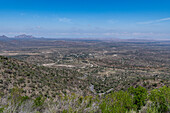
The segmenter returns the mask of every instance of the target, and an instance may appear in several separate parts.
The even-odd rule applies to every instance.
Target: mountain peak
[[[7,36],[3,35],[1,36],[0,37],[1,38],[9,38]]]
[[[9,38],[7,36],[3,35],[1,37],[0,35],[0,40],[8,40]]]
[[[30,35],[23,34],[21,35],[15,36],[15,38],[36,38],[34,36]]]

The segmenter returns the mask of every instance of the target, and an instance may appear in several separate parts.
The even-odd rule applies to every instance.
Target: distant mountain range
[[[22,34],[22,35],[15,36],[14,38],[25,38],[23,39],[28,38],[37,38],[31,35]]]
[[[19,35],[14,37],[8,37],[4,35],[0,36],[0,40],[4,40],[17,39],[34,39],[39,37],[35,37],[31,35],[21,34],[23,35]],[[41,36],[41,38],[42,38],[42,37]]]
[[[21,34],[22,35],[18,35],[13,37],[8,37],[4,35],[0,36],[0,41],[5,40],[3,41],[8,40],[15,40],[13,39],[19,40],[23,40],[21,39],[26,40],[24,39],[29,40],[36,39],[40,40],[38,39],[43,39],[47,40],[45,39],[50,40],[48,39],[57,40],[77,40],[75,41],[80,40],[95,40],[95,41],[97,40],[102,41],[100,40],[109,41],[127,41],[125,42],[130,41],[130,42],[143,41],[148,41],[146,42],[151,41],[156,41],[156,39],[139,38],[124,39],[114,38],[97,38],[99,37],[93,38],[73,38],[75,37],[71,38],[51,38],[37,37],[31,35]],[[164,39],[160,39],[160,41],[165,41]],[[170,41],[170,40],[167,39],[166,41]]]

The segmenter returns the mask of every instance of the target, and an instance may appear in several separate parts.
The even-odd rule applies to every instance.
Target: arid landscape
[[[72,105],[72,110],[74,109],[84,113],[88,107],[88,113],[92,109],[96,112],[108,112],[104,106],[104,108],[100,108],[104,104],[103,102],[110,102],[103,97],[107,96],[113,99],[111,96],[118,98],[121,91],[125,91],[124,96],[131,86],[135,87],[134,92],[138,88],[145,88],[148,92],[152,92],[156,89],[161,88],[166,86],[170,86],[170,41],[139,40],[91,40],[83,39],[79,40],[55,39],[41,39],[37,38],[29,39],[23,39],[9,38],[3,41],[1,37],[0,60],[0,94],[3,98],[7,98],[2,95],[11,95],[11,90],[13,96],[18,95],[18,90],[21,96],[17,97],[17,100],[12,97],[15,101],[21,101],[27,97],[34,99],[29,101],[34,103],[38,100],[38,105],[36,108],[29,106],[31,107],[26,107],[28,103],[22,104],[25,108],[21,106],[16,107],[16,110],[23,109],[27,109],[27,112],[31,112],[37,110],[41,112],[50,112],[49,109],[60,112],[65,110],[71,113],[68,106]],[[61,98],[67,98],[66,94],[72,103],[68,104],[62,104],[62,108],[56,106],[55,109],[48,107],[43,108],[39,101],[43,101],[46,97],[48,101],[42,104],[44,105],[49,103],[49,99],[54,99],[52,102],[54,106],[56,103],[60,104],[69,100],[63,100],[55,101]],[[78,104],[79,99],[84,99],[82,105],[78,109],[74,104]],[[3,107],[3,112],[9,112],[10,108]],[[100,95],[100,99],[104,99],[100,105],[97,100]],[[133,109],[139,109],[143,110],[145,108],[141,108],[140,106],[130,108]],[[92,98],[94,98],[94,100],[89,107],[88,105]],[[92,107],[92,103],[99,108]],[[2,102],[2,106],[6,106],[6,104]],[[167,94],[169,94],[169,89],[167,89]],[[113,109],[111,105],[109,109]],[[37,107],[41,107],[40,111]],[[149,111],[151,107],[147,107]],[[121,97],[123,98],[127,99],[127,97]],[[120,106],[117,106],[119,110]],[[149,105],[141,104],[147,106]]]
[[[12,58],[18,59],[19,61],[23,61],[33,65],[42,66],[53,69],[67,69],[73,71],[82,75],[81,79],[85,80],[89,86],[86,86],[86,90],[91,85],[95,86],[92,92],[99,93],[104,93],[111,89],[116,90],[126,89],[131,86],[136,86],[140,85],[148,89],[158,88],[165,85],[169,86],[170,82],[170,73],[169,69],[170,65],[170,42],[166,41],[128,40],[123,40],[119,41],[113,40],[109,41],[101,40],[70,40],[40,39],[11,39],[7,41],[4,41],[4,45],[1,49],[0,55],[6,56]],[[11,45],[6,48],[5,49],[5,45]]]
[[[0,113],[170,113],[170,6],[170,0],[0,0],[0,91]]]

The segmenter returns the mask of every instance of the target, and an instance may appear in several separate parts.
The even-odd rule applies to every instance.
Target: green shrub
[[[153,107],[156,107],[157,108],[159,112],[166,112],[170,110],[170,108],[167,107],[170,107],[170,88],[165,86],[164,87],[157,89],[153,89],[150,93],[149,98],[152,102],[153,103]]]
[[[7,99],[11,100],[12,103],[15,104],[23,102],[22,99],[21,92],[22,94],[22,89],[16,88],[14,88],[10,90],[11,94],[10,92],[10,97]]]
[[[45,98],[42,96],[38,96],[34,101],[34,105],[35,107],[42,106],[44,104]]]
[[[127,92],[120,91],[118,92],[117,92],[109,94],[105,97],[104,98],[99,106],[102,112],[105,113],[125,113],[126,111],[130,111],[129,110],[134,108],[133,103],[133,99],[131,95]]]
[[[147,96],[147,90],[144,88],[140,86],[139,86],[136,88],[131,87],[128,89],[129,93],[131,93],[133,96],[133,103],[137,108],[137,110],[140,110],[142,106],[144,106],[146,102]]]
[[[4,107],[0,108],[0,113],[3,113],[4,108],[2,108]]]

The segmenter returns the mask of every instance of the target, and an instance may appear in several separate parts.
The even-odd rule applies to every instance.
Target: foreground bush
[[[135,88],[131,87],[128,91],[123,91],[113,92],[109,94],[104,95],[100,97],[96,96],[84,96],[86,97],[75,95],[77,94],[64,95],[66,96],[60,95],[54,99],[47,99],[42,96],[39,96],[33,99],[26,96],[21,96],[21,94],[22,90],[16,88],[11,90],[11,94],[8,96],[3,96],[0,100],[0,113],[56,113],[60,112],[67,113],[136,113],[134,112],[139,113],[137,112],[144,113],[166,113],[170,112],[170,88],[165,86],[161,88],[157,89],[153,89],[152,91],[148,91],[142,87],[138,86],[140,87]]]
[[[152,103],[152,107],[157,108],[158,112],[168,112],[170,108],[170,88],[169,88],[165,86],[164,87],[157,89],[152,90],[150,93],[149,98]]]
[[[144,88],[140,86],[136,88],[131,87],[128,89],[129,93],[131,93],[133,96],[133,102],[137,109],[138,110],[140,110],[143,105],[144,107],[147,97],[147,90]]]
[[[134,109],[133,100],[132,96],[127,92],[120,91],[118,92],[117,92],[109,94],[104,98],[103,99],[100,105],[99,105],[102,112],[105,113],[126,113],[124,112],[129,111],[133,109]]]

